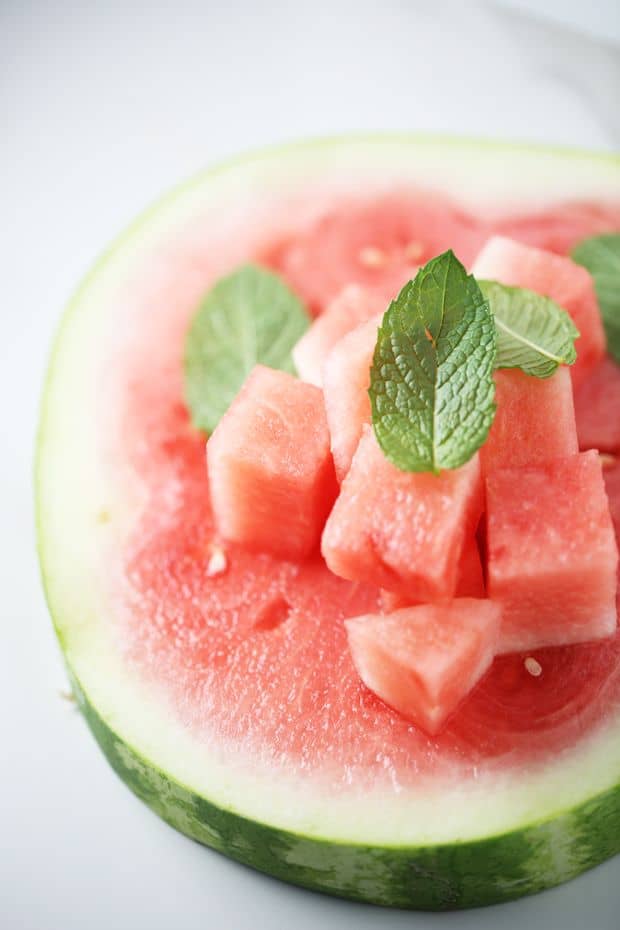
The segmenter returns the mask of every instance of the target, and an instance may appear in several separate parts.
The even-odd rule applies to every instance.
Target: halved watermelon
[[[606,340],[592,278],[588,271],[568,257],[557,255],[549,251],[528,246],[501,236],[495,236],[487,242],[474,263],[472,271],[478,278],[496,280],[507,285],[526,288],[549,297],[555,301],[570,314],[581,335],[576,341],[577,359],[571,369],[571,373],[575,387],[583,382],[590,372],[605,355]]]
[[[578,451],[577,432],[571,380],[568,368],[560,367],[551,377],[544,379],[529,376],[518,370],[497,370],[494,377],[496,388],[496,414],[487,440],[480,450],[480,458],[483,474],[488,474],[499,468],[536,464],[571,455]]]
[[[204,175],[155,207],[112,249],[79,290],[64,319],[52,359],[43,404],[36,475],[39,544],[46,592],[79,705],[114,768],[136,793],[179,830],[243,862],[300,885],[385,905],[425,908],[465,907],[505,900],[564,881],[620,850],[620,639],[541,651],[542,676],[529,675],[521,656],[500,657],[440,733],[431,739],[364,689],[348,653],[343,618],[376,612],[377,589],[336,579],[317,558],[301,563],[226,546],[213,571],[215,534],[205,477],[204,438],[191,428],[182,397],[182,360],[185,332],[201,297],[217,277],[246,259],[264,255],[318,306],[354,279],[367,285],[372,271],[355,276],[357,249],[418,236],[428,251],[450,246],[464,259],[496,230],[558,247],[603,228],[620,228],[620,161],[611,157],[466,142],[390,137],[304,145],[256,155]],[[387,227],[375,243],[353,235],[355,204],[384,202]],[[424,209],[402,233],[401,210],[391,215],[394,189],[406,190],[411,208],[424,198]],[[344,241],[321,240],[321,218],[330,214]],[[292,265],[293,249],[309,258]]]

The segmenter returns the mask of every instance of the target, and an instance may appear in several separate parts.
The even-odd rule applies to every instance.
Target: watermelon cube
[[[494,236],[486,243],[473,265],[472,272],[477,278],[496,280],[507,285],[525,288],[550,297],[568,312],[581,334],[576,342],[577,360],[570,369],[575,387],[583,381],[604,355],[607,344],[592,278],[588,271],[568,258],[540,249],[531,247],[501,236]]]
[[[571,379],[567,367],[560,367],[551,377],[544,379],[529,376],[517,369],[495,371],[496,399],[497,411],[488,437],[480,452],[481,466],[484,475],[501,468],[536,464],[571,455],[578,451],[577,433]]]
[[[231,406],[218,424],[207,444],[207,460],[212,506],[218,531],[226,539],[288,558],[302,558],[316,547],[326,518],[337,492],[322,393],[318,388],[300,381],[289,374],[258,365],[251,372]]]
[[[620,460],[614,458],[607,461],[603,457],[603,475],[605,487],[609,502],[609,507],[618,543],[620,546]]]
[[[575,409],[579,442],[581,449],[595,448],[604,452],[613,452],[620,451],[620,366],[607,356],[590,374],[575,393]]]
[[[435,734],[490,667],[493,660],[499,632],[501,611],[492,601],[461,597],[445,605],[420,605],[401,609],[389,615],[368,615],[345,620],[350,651],[356,668],[364,684],[382,700],[429,734]]]
[[[461,598],[466,597],[485,598],[485,587],[483,570],[479,551],[475,536],[465,542],[458,569],[458,577],[455,596]],[[382,589],[380,593],[380,603],[383,613],[390,613],[400,608],[413,605],[411,600],[405,596],[396,592]]]
[[[350,467],[353,456],[361,437],[363,426],[371,422],[371,409],[368,391],[370,380],[370,370],[377,338],[377,333],[383,314],[378,314],[343,337],[330,352],[324,366],[323,375],[323,385],[326,409],[331,439],[331,448],[338,480],[342,482]]]
[[[487,496],[488,593],[491,598],[503,606],[503,615],[499,649],[503,652],[518,652],[546,646],[562,645],[596,639],[613,634],[616,628],[616,574],[618,554],[598,453],[592,450],[538,466],[500,470],[489,475],[486,482]]]
[[[305,381],[321,387],[323,365],[330,351],[343,336],[373,316],[384,311],[389,303],[389,297],[376,290],[361,287],[353,284],[346,287],[326,308],[296,344],[292,353],[298,374]]]
[[[479,462],[477,456],[461,468],[436,474],[401,472],[384,456],[371,429],[366,426],[349,471],[341,487],[340,494],[328,519],[322,536],[322,552],[328,566],[334,574],[354,581],[366,581],[407,596],[413,602],[443,600],[453,597],[457,586],[459,566],[465,544],[473,535],[482,511],[483,496]]]

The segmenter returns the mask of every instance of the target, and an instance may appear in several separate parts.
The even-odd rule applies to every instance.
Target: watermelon
[[[336,344],[326,359],[323,370],[323,387],[333,460],[339,482],[343,481],[351,465],[351,461],[359,443],[364,425],[371,422],[371,409],[368,391],[370,384],[370,370],[377,338],[377,331],[384,313],[380,313],[346,335]]]
[[[496,415],[487,439],[480,451],[481,467],[485,475],[497,469],[543,463],[547,461],[572,455],[578,451],[577,432],[571,380],[567,367],[559,367],[551,377],[544,379],[529,376],[518,370],[497,370],[494,376],[496,388]]]
[[[592,278],[588,271],[565,256],[560,256],[546,250],[530,247],[501,236],[495,236],[487,242],[473,264],[472,273],[480,279],[496,280],[507,285],[526,288],[551,298],[569,313],[581,335],[576,341],[577,359],[571,370],[574,386],[580,385],[605,354],[606,340]]]
[[[183,399],[182,357],[187,328],[204,293],[231,267],[262,256],[306,294],[328,302],[351,280],[367,287],[371,269],[357,275],[356,243],[320,253],[327,266],[289,262],[295,243],[300,254],[317,254],[321,216],[338,217],[344,238],[356,203],[393,203],[393,190],[424,199],[425,223],[435,237],[428,248],[452,246],[460,257],[472,257],[491,232],[518,233],[526,242],[564,249],[584,235],[620,227],[620,163],[614,157],[421,138],[387,137],[295,146],[249,157],[203,175],[156,206],[113,247],[77,292],[62,323],[45,385],[36,466],[38,542],[46,593],[79,707],[114,769],[135,793],[178,830],[244,863],[299,885],[382,905],[439,909],[489,904],[539,890],[570,878],[620,850],[620,636],[536,652],[544,673],[532,677],[520,655],[500,656],[439,732],[431,738],[364,688],[349,653],[343,619],[377,613],[378,588],[334,577],[319,557],[285,559],[218,540],[206,480],[204,436],[193,429]],[[389,238],[387,224],[376,244],[382,248]]]
[[[501,610],[493,601],[458,598],[445,605],[421,605],[402,608],[387,616],[379,614],[352,618],[345,621],[349,645],[355,665],[364,684],[380,698],[431,735],[439,732],[448,717],[489,668],[493,660],[499,635]]]
[[[617,541],[620,547],[620,462],[614,457],[609,457],[609,461],[603,460],[603,476],[605,484],[605,489],[608,497],[611,516],[615,531]]]
[[[464,545],[459,564],[455,596],[461,598],[485,598],[485,587],[483,571],[479,550],[475,538],[470,538]],[[387,589],[382,589],[380,596],[380,605],[383,613],[390,613],[402,607],[412,606],[411,600],[404,595]]]
[[[488,595],[503,607],[499,650],[506,652],[526,651],[541,647],[586,641],[611,636],[616,630],[616,580],[618,553],[598,453],[590,451],[555,460],[544,465],[498,470],[487,477]]]
[[[413,602],[451,598],[456,591],[461,557],[466,544],[472,541],[483,509],[483,494],[478,455],[459,469],[443,472],[439,475],[401,472],[385,457],[371,428],[366,426],[350,468],[325,526],[321,542],[321,550],[328,567],[338,576],[354,581],[370,581],[378,586],[405,595]]]
[[[222,537],[257,549],[295,558],[303,558],[317,546],[325,520],[336,495],[336,483],[329,443],[329,437],[321,390],[284,372],[256,365],[233,402],[218,424],[207,445],[208,479],[216,525]]]
[[[579,443],[582,449],[595,448],[603,452],[612,452],[620,451],[620,368],[613,359],[606,357],[591,373],[575,394],[575,410]]]
[[[298,374],[303,380],[321,387],[323,380],[323,365],[331,350],[344,335],[372,317],[383,312],[389,303],[390,297],[382,294],[378,291],[352,284],[347,286],[326,308],[300,340],[293,349],[293,357]]]

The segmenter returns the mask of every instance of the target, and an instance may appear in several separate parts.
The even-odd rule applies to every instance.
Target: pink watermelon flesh
[[[609,461],[603,460],[603,476],[605,484],[605,489],[608,496],[610,512],[616,535],[617,541],[620,547],[620,460],[610,457]]]
[[[579,442],[580,448],[585,449],[595,448],[603,452],[613,452],[620,451],[620,368],[611,358],[606,357],[596,367],[575,393],[575,409]]]
[[[488,438],[480,451],[481,468],[484,476],[500,468],[537,464],[574,454],[578,451],[577,433],[571,379],[567,367],[560,367],[550,378],[544,379],[529,376],[518,370],[498,370],[495,375],[497,410]]]
[[[489,240],[477,257],[471,272],[480,279],[496,280],[507,285],[526,288],[551,298],[569,313],[581,335],[576,341],[577,359],[571,370],[574,387],[580,385],[605,354],[606,339],[591,275],[583,268],[565,256],[559,256],[547,251],[530,247],[504,237],[496,236]]]
[[[464,545],[459,564],[457,584],[455,594],[456,598],[485,598],[485,588],[483,570],[476,538],[470,538]],[[404,595],[382,588],[380,595],[380,605],[383,613],[390,613],[403,607],[413,606],[412,601]]]
[[[370,383],[370,370],[377,338],[377,331],[384,314],[380,313],[342,338],[331,351],[324,365],[323,376],[325,404],[330,434],[331,448],[338,480],[342,483],[351,465],[351,461],[359,443],[364,425],[371,423],[371,409],[368,391]]]
[[[613,635],[616,629],[616,579],[618,555],[598,453],[591,450],[540,466],[496,471],[487,478],[488,593],[503,609],[499,651],[516,652],[547,646],[581,642]]]
[[[318,388],[304,383],[286,373],[258,365],[254,368],[229,409],[220,421],[207,444],[208,477],[217,528],[222,537],[251,547],[294,558],[303,558],[317,545],[325,519],[335,498],[336,485],[322,394]]]
[[[351,660],[342,619],[377,611],[378,588],[337,579],[318,557],[303,562],[260,554],[233,543],[225,546],[226,570],[209,577],[206,568],[217,533],[205,484],[204,437],[191,427],[183,400],[182,359],[187,322],[212,279],[212,255],[205,249],[198,271],[194,251],[180,264],[177,243],[141,284],[140,301],[133,280],[126,300],[142,314],[137,321],[142,337],[105,364],[120,398],[107,429],[106,460],[140,475],[141,498],[145,501],[110,583],[120,609],[118,634],[134,676],[141,675],[163,693],[183,726],[209,745],[244,747],[251,758],[268,760],[302,779],[319,775],[337,791],[340,785],[410,785],[426,774],[439,778],[457,769],[466,778],[487,768],[516,770],[563,752],[604,723],[610,706],[620,701],[620,630],[610,639],[535,651],[544,673],[538,678],[529,674],[520,655],[502,655],[435,737],[429,737],[365,688]],[[463,258],[473,235],[477,240],[471,256],[493,231],[565,253],[581,238],[620,227],[620,212],[581,204],[560,206],[544,213],[498,219],[490,230],[488,220],[470,219],[464,238],[449,226],[442,247],[451,247]],[[338,282],[328,300],[355,277],[354,264],[338,266],[331,264]],[[315,229],[288,236],[288,249],[318,242]],[[250,254],[233,256],[236,262],[278,252],[270,243]],[[346,236],[348,205],[334,205]],[[308,265],[305,292],[313,291],[315,268]],[[445,208],[439,203],[434,226],[440,230]]]
[[[337,576],[360,582],[365,581],[405,595],[415,602],[451,598],[456,590],[459,565],[464,546],[473,536],[482,511],[483,497],[478,456],[459,469],[438,475],[402,472],[389,462],[378,445],[371,427],[366,427],[323,533],[321,547],[327,565]]]
[[[331,350],[343,336],[374,316],[383,313],[394,295],[353,285],[349,285],[335,298],[301,338],[293,350],[293,357],[297,371],[301,379],[321,387],[323,382],[323,366]]]
[[[462,598],[445,605],[421,605],[403,608],[387,616],[375,614],[345,620],[349,646],[355,666],[364,684],[387,704],[430,734],[438,733],[447,718],[491,666],[498,637],[501,611],[492,601]]]

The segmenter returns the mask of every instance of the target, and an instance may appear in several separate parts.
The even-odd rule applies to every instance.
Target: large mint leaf
[[[495,413],[493,372],[495,357],[495,326],[488,304],[474,278],[470,276],[451,250],[432,260],[419,271],[415,279],[407,284],[386,312],[379,330],[371,371],[370,393],[373,425],[377,439],[386,456],[401,470],[416,472],[437,472],[462,465],[472,457],[487,437]]]
[[[582,241],[573,250],[572,259],[582,265],[592,274],[606,332],[609,352],[620,364],[620,233],[611,233],[592,237]]]
[[[218,281],[204,298],[188,331],[185,348],[185,394],[194,426],[211,433],[228,408],[248,374],[257,363],[294,373],[291,349],[309,326],[309,319],[301,302],[277,275],[257,266],[245,265]]]
[[[544,378],[551,376],[560,364],[572,364],[576,358],[574,342],[579,333],[569,315],[549,298],[525,289],[506,286],[494,281],[477,281],[488,302],[495,321],[497,338],[496,368],[520,368],[528,375]]]

